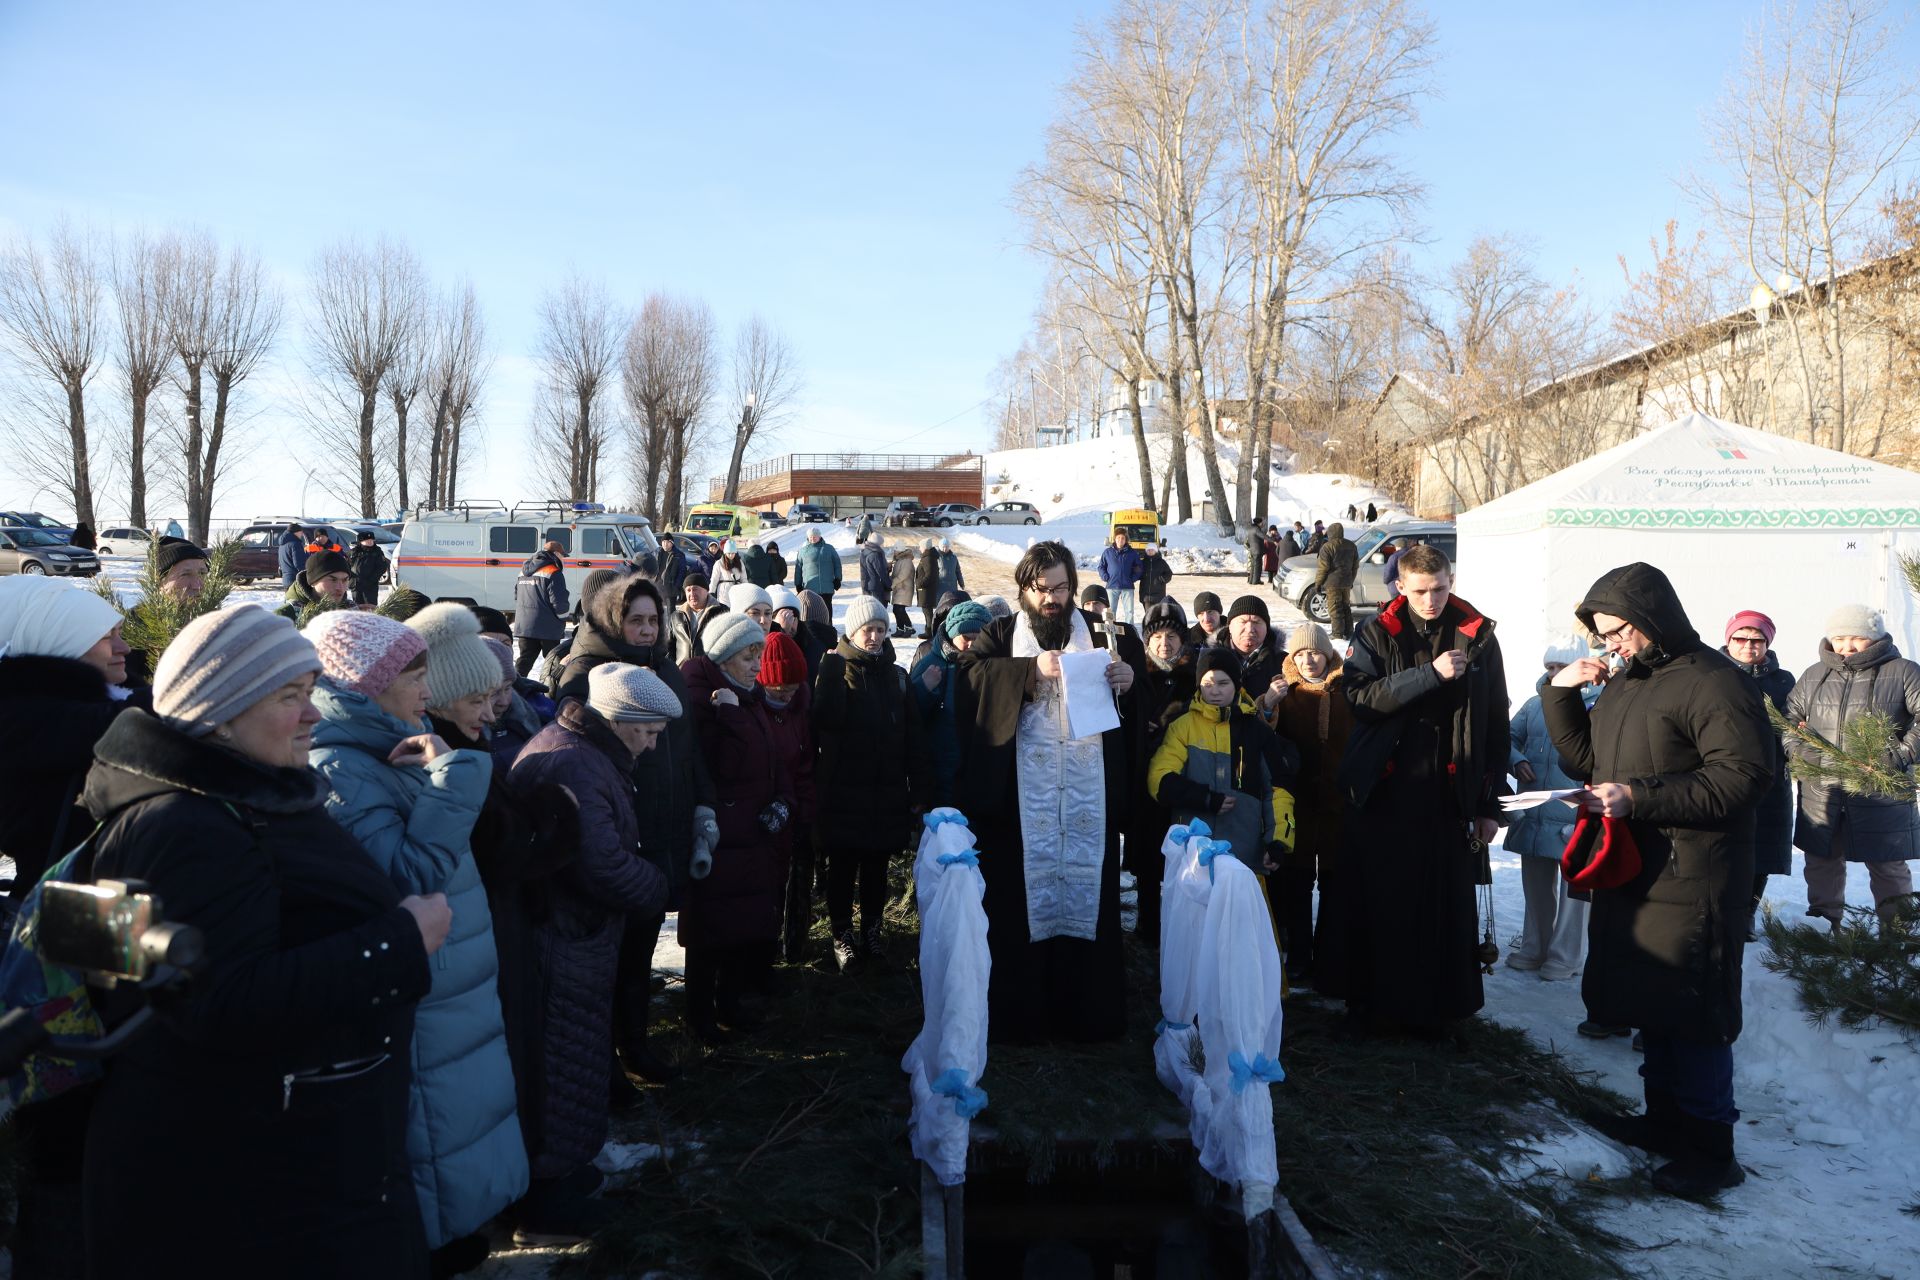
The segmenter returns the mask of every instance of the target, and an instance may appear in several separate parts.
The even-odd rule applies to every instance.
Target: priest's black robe
[[[1030,938],[1015,744],[1022,708],[1034,698],[1038,659],[1011,656],[1016,618],[994,619],[960,660],[958,720],[963,738],[957,797],[975,835],[983,878],[992,968],[989,989],[989,1039],[1000,1044],[1062,1039],[1093,1041],[1116,1039],[1124,1033],[1126,1004],[1119,893],[1120,837],[1140,788],[1133,780],[1144,777],[1141,694],[1145,687],[1145,653],[1135,632],[1108,634],[1093,615],[1082,613],[1096,647],[1111,647],[1134,669],[1134,685],[1116,699],[1122,724],[1103,735],[1106,829],[1096,930],[1093,939],[1055,937],[1036,942]]]

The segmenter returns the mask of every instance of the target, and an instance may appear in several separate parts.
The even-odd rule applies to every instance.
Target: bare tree
[[[390,367],[383,384],[394,422],[395,504],[403,511],[411,506],[409,474],[412,463],[408,432],[410,411],[427,378],[427,336],[424,331],[428,317],[423,315],[409,333],[406,346]]]
[[[1802,286],[1819,290],[1814,306],[1783,309],[1782,317],[1801,385],[1806,439],[1847,450],[1851,412],[1844,308],[1839,290],[1828,286],[1857,255],[1872,224],[1875,201],[1920,132],[1920,83],[1893,43],[1895,31],[1878,0],[1816,0],[1808,13],[1780,4],[1750,33],[1743,60],[1720,105],[1706,116],[1713,155],[1734,176],[1727,186],[1695,179],[1694,192],[1718,219],[1757,292],[1787,293]]]
[[[546,430],[563,427],[565,434],[553,440],[564,447],[564,490],[571,501],[595,499],[600,466],[612,432],[612,416],[600,402],[619,359],[628,324],[603,286],[576,275],[543,299],[540,312],[540,356],[549,390],[571,402],[564,413],[552,412],[545,415]]]
[[[312,271],[308,348],[321,389],[321,403],[311,414],[339,447],[330,453],[358,458],[358,504],[361,516],[372,517],[379,513],[378,448],[375,429],[383,383],[410,348],[424,308],[427,291],[424,273],[412,251],[402,242],[382,237],[369,246],[351,238],[327,248],[317,257]]]
[[[741,327],[734,344],[732,363],[732,389],[735,402],[740,406],[740,416],[734,428],[731,453],[725,482],[724,502],[737,502],[745,450],[757,433],[777,429],[800,390],[800,376],[792,349],[786,338],[758,315],[750,317]]]
[[[426,503],[433,507],[447,507],[456,503],[466,420],[474,413],[491,364],[487,351],[485,324],[471,283],[441,300],[433,321],[426,358],[424,388],[430,415]]]
[[[1354,262],[1407,235],[1405,219],[1421,190],[1383,150],[1389,138],[1415,121],[1433,60],[1434,29],[1404,0],[1272,0],[1243,8],[1232,110],[1239,140],[1238,207],[1246,256],[1244,357],[1250,438],[1243,441],[1235,499],[1251,524],[1265,523],[1271,447],[1271,386],[1284,361],[1290,319],[1298,308],[1324,304],[1353,281]],[[1256,471],[1259,490],[1249,498],[1248,479]]]
[[[216,282],[213,321],[214,342],[205,366],[213,381],[214,409],[197,469],[201,481],[197,493],[190,494],[187,502],[190,536],[204,545],[210,534],[215,495],[229,459],[225,452],[232,438],[235,397],[240,387],[257,369],[276,343],[284,313],[284,298],[265,273],[257,253],[237,248],[229,250]]]
[[[113,279],[120,334],[115,355],[129,398],[128,469],[129,523],[146,529],[148,488],[147,469],[148,407],[152,394],[167,377],[175,355],[168,330],[166,287],[170,279],[168,244],[137,232],[115,247]]]
[[[52,482],[71,497],[77,522],[95,525],[94,486],[84,390],[100,368],[102,277],[100,255],[92,234],[62,221],[48,237],[44,249],[27,237],[0,256],[0,331],[22,371],[48,388],[53,420],[62,429],[61,449],[32,455]]]
[[[682,525],[697,472],[692,464],[710,444],[711,430],[707,412],[717,389],[720,361],[718,330],[712,314],[704,302],[683,303],[670,351],[674,373],[664,407],[667,424],[667,470],[662,499],[662,519],[670,528]]]
[[[632,479],[642,513],[663,526],[678,522],[691,424],[699,420],[711,398],[715,366],[714,322],[704,303],[657,293],[648,296],[628,333],[622,357],[623,387],[635,427],[632,456]]]

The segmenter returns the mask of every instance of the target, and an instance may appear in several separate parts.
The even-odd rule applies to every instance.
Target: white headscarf
[[[0,655],[31,655],[79,659],[124,620],[117,608],[84,586],[47,577],[14,574],[0,579]]]

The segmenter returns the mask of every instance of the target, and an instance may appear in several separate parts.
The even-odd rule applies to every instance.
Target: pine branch
[[[1884,712],[1874,711],[1852,718],[1843,726],[1839,745],[1802,723],[1792,721],[1769,703],[1767,711],[1770,721],[1789,746],[1791,775],[1803,782],[1837,785],[1850,794],[1877,798],[1911,799],[1920,793],[1912,774],[1904,770],[1889,770],[1881,761],[1897,739],[1891,719]]]
[[[1766,967],[1791,979],[1799,987],[1811,1023],[1820,1028],[1836,1017],[1843,1026],[1856,1027],[1882,1023],[1896,1027],[1909,1039],[1920,1037],[1920,911],[1910,902],[1883,920],[1874,911],[1849,907],[1841,925],[1830,932],[1812,927],[1787,925],[1769,913],[1764,925],[1771,948],[1762,958]]]
[[[190,621],[221,608],[235,584],[230,571],[238,545],[228,540],[209,551],[207,576],[201,595],[187,600],[164,591],[157,561],[160,543],[156,540],[149,542],[144,564],[133,585],[141,592],[141,600],[129,608],[121,604],[115,586],[103,575],[94,578],[94,591],[123,612],[122,637],[131,648],[146,654],[150,670],[157,667],[161,655]]]

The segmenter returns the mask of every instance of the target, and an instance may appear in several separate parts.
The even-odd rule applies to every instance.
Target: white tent
[[[1727,619],[1741,609],[1759,609],[1778,625],[1774,648],[1783,666],[1797,674],[1814,662],[1825,618],[1839,604],[1864,603],[1882,611],[1904,654],[1914,655],[1920,610],[1906,590],[1898,558],[1920,552],[1920,474],[1693,413],[1459,516],[1460,594],[1496,621],[1515,708],[1533,692],[1547,638],[1573,630],[1572,612],[1594,580],[1611,568],[1640,560],[1657,566],[1671,578],[1704,642],[1719,646]]]

